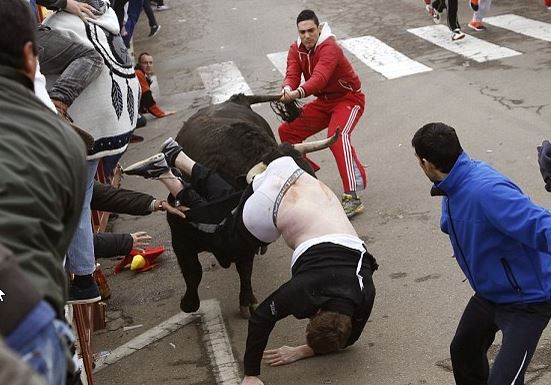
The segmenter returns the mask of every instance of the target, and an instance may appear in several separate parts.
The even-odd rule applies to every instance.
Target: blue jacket
[[[443,192],[441,230],[449,235],[456,259],[475,292],[483,298],[496,303],[522,303],[547,301],[551,299],[551,214],[545,209],[535,204],[510,180],[483,162],[471,160],[467,154],[462,153],[450,172],[444,180],[435,184],[435,188]]]

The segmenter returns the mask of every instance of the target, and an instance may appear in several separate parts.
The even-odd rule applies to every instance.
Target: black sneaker
[[[175,161],[178,154],[182,151],[182,147],[171,137],[167,138],[161,145],[160,150],[164,155],[167,163],[170,167],[175,167]]]
[[[83,304],[99,302],[101,300],[101,296],[99,288],[95,282],[92,282],[90,285],[84,288],[81,288],[72,283],[69,286],[67,304]]]
[[[148,37],[152,37],[156,35],[159,31],[161,27],[160,25],[155,25],[150,27],[150,35],[149,33]]]
[[[122,172],[128,175],[136,175],[141,176],[147,179],[156,178],[170,170],[163,153],[158,153],[146,159],[133,164],[123,169]]]

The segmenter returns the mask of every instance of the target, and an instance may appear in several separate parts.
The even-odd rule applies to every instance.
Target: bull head
[[[337,128],[335,134],[331,137],[325,139],[303,143],[293,144],[294,149],[301,153],[302,155],[306,155],[308,153],[318,151],[325,149],[329,147],[337,141],[340,132],[340,128]],[[255,176],[261,173],[266,170],[267,166],[264,162],[259,162],[251,168],[248,172],[246,176],[246,180],[249,185]]]

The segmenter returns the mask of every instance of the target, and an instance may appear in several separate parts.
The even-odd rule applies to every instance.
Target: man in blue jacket
[[[481,385],[524,384],[524,375],[535,350],[539,339],[551,316],[551,214],[545,209],[535,204],[510,180],[483,162],[473,160],[463,151],[454,129],[443,123],[429,123],[415,133],[412,142],[421,167],[429,179],[434,183],[430,194],[443,196],[442,203],[441,230],[449,235],[456,259],[475,292],[465,309],[450,347],[453,370],[456,383],[460,385]],[[486,353],[493,342],[498,329],[503,333],[502,346],[490,371]]]

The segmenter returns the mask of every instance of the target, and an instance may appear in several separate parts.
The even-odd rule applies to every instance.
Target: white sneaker
[[[465,34],[461,32],[462,31],[458,28],[454,30],[453,29],[452,40],[452,41],[456,41],[464,38],[465,36]]]
[[[159,6],[152,8],[157,11],[162,11],[169,10],[170,8],[170,6],[166,5],[157,5]]]
[[[426,4],[426,9],[429,14],[432,18],[434,23],[437,24],[439,24],[441,19],[441,14],[436,10],[431,6],[433,5],[428,4],[427,6]]]

